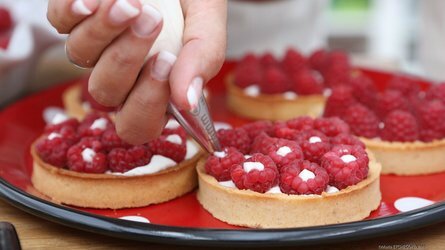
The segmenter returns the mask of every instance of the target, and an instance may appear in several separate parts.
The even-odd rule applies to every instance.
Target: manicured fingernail
[[[85,16],[90,15],[95,11],[98,6],[98,4],[97,0],[75,0],[72,5],[71,8],[72,8],[72,12],[78,15],[80,15]]]
[[[201,77],[197,77],[193,79],[188,89],[187,94],[187,99],[189,103],[191,110],[195,109],[198,105],[199,99],[202,96],[203,80]]]
[[[138,35],[142,37],[144,37],[148,36],[152,33],[162,20],[162,16],[160,12],[149,4],[145,4],[142,8],[142,13],[136,20],[136,21],[132,27],[133,31]]]
[[[172,68],[177,58],[175,55],[169,52],[165,51],[161,51],[158,55],[153,65],[151,74],[154,79],[162,82],[167,80],[171,71]]]
[[[109,16],[111,21],[116,24],[120,24],[127,21],[132,18],[136,17],[140,14],[140,10],[135,6],[131,4],[128,0],[117,0],[111,8]]]

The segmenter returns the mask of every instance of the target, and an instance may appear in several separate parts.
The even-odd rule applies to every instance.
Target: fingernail
[[[155,62],[154,62],[151,73],[153,78],[158,81],[166,81],[168,78],[171,70],[177,58],[175,55],[169,52],[165,51],[161,51],[158,55]]]
[[[72,12],[78,15],[82,15],[84,16],[91,15],[98,5],[97,0],[75,0],[72,5],[71,8],[72,8]]]
[[[131,4],[128,0],[117,0],[112,7],[109,14],[110,18],[111,21],[116,24],[120,24],[127,21],[132,18],[136,17],[140,14],[140,10],[135,6]]]
[[[162,16],[160,12],[149,4],[145,4],[142,8],[142,13],[136,20],[136,21],[132,27],[133,31],[138,35],[142,37],[145,37],[150,35],[155,29],[161,21],[162,20]]]
[[[198,105],[199,99],[200,98],[202,94],[203,80],[201,77],[197,77],[193,79],[188,89],[187,94],[187,99],[189,103],[191,110],[195,109]]]

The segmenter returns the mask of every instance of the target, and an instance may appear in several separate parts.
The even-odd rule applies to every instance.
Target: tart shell
[[[418,175],[436,173],[445,171],[445,139],[433,141],[428,143],[419,141],[403,143],[401,142],[392,142],[382,141],[378,139],[359,138],[365,143],[367,148],[372,151],[376,158],[383,165],[382,172],[384,174],[409,175]]]
[[[65,109],[67,114],[71,117],[78,118],[76,119],[81,120],[86,116],[87,112],[81,102],[82,98],[81,96],[82,94],[82,90],[81,92],[82,85],[80,84],[75,84],[64,91],[62,98]]]
[[[31,148],[31,153],[34,160],[33,167],[32,182],[35,188],[45,195],[51,198],[53,202],[81,207],[105,209],[115,209],[139,207],[165,202],[183,195],[193,190],[197,185],[197,179],[195,167],[197,162],[201,156],[201,153],[197,153],[193,158],[186,160],[175,166],[154,174],[135,176],[123,176],[107,174],[93,174],[81,173],[55,167],[45,162],[37,155],[34,144]]]
[[[286,120],[301,116],[309,116],[316,117],[321,115],[324,109],[326,98],[322,95],[317,95],[299,96],[295,99],[285,99],[282,94],[278,94],[270,95],[260,94],[257,96],[250,96],[245,94],[242,88],[237,87],[234,83],[234,79],[233,75],[229,75],[226,80],[227,94],[227,101],[229,109],[240,116],[258,120]]]
[[[287,228],[334,224],[361,220],[369,216],[370,212],[374,210],[379,206],[381,198],[379,177],[382,165],[373,160],[369,163],[369,173],[367,178],[356,185],[348,187],[338,192],[329,194],[324,192],[320,195],[261,194],[250,190],[241,190],[225,187],[219,184],[216,179],[205,172],[205,159],[200,159],[197,167],[199,184],[198,199],[202,206],[216,218],[230,224],[255,228]]]

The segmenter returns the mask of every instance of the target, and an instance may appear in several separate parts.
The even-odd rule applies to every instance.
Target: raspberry
[[[370,108],[374,107],[375,103],[376,103],[377,95],[378,92],[376,87],[372,79],[360,72],[355,72],[357,73],[352,74],[349,81],[352,88],[354,97],[361,103]]]
[[[409,78],[405,76],[396,76],[389,81],[387,89],[389,90],[393,90],[398,91],[404,96],[408,96],[415,95],[420,91],[420,86],[414,80]]]
[[[328,61],[328,58],[329,56],[327,51],[323,49],[321,49],[312,53],[309,58],[309,63],[312,68],[319,71],[323,71]]]
[[[350,134],[344,133],[343,133],[331,138],[331,142],[332,146],[341,145],[345,145],[356,146],[363,147],[361,148],[365,149],[365,144],[356,137]]]
[[[93,113],[89,113],[85,118],[80,124],[78,128],[78,132],[81,137],[89,137],[87,136],[99,137],[108,129],[113,129],[113,124],[109,117],[103,114]]]
[[[289,74],[298,71],[302,66],[303,68],[305,64],[305,60],[304,56],[294,49],[290,48],[286,51],[286,53],[282,62],[282,66],[285,71]]]
[[[275,143],[268,147],[268,154],[267,154],[275,163],[279,170],[282,166],[286,165],[291,162],[297,160],[302,160],[304,156],[302,151],[298,143],[297,142],[284,139],[278,139]]]
[[[445,83],[441,83],[443,84],[438,84],[433,86],[427,91],[426,96],[427,100],[434,100],[436,99],[442,101],[443,104],[445,104]]]
[[[261,153],[267,155],[269,151],[269,148],[273,146],[277,141],[279,139],[271,137],[265,133],[263,132],[254,139],[252,144],[250,153],[252,154],[255,153]]]
[[[332,93],[329,97],[326,102],[326,108],[325,106],[324,116],[327,117],[337,116],[342,117],[342,116],[344,112],[348,107],[353,105],[357,102],[354,97],[353,95],[352,88],[348,86],[337,86],[332,89]]]
[[[77,130],[78,126],[79,126],[79,122],[77,119],[73,118],[70,118],[66,120],[59,123],[48,123],[45,127],[44,131],[45,133],[58,132],[63,128],[65,127],[69,127],[75,130]]]
[[[264,67],[275,67],[279,65],[279,64],[278,60],[274,57],[274,55],[268,52],[266,53],[264,53],[259,60],[260,60],[261,65]]]
[[[410,108],[408,103],[401,93],[401,92],[396,91],[392,90],[388,90],[384,92],[379,94],[377,98],[376,109],[375,107],[376,113],[380,118],[380,119],[384,119],[388,113],[389,114],[392,111],[397,109],[407,111],[409,111]]]
[[[217,136],[220,142],[222,147],[234,147],[244,154],[248,154],[250,152],[251,142],[252,142],[246,131],[242,128],[238,128],[234,129],[221,129],[217,131]]]
[[[125,149],[130,147],[131,145],[123,141],[117,134],[114,128],[110,129],[108,129],[103,133],[101,138],[101,142],[105,150],[108,152],[115,148],[123,148]]]
[[[347,123],[346,123],[342,120],[336,117],[331,117],[333,118],[319,118],[314,120],[314,127],[315,129],[320,131],[324,134],[329,137],[334,137],[342,133],[349,133],[350,129]]]
[[[439,131],[431,129],[421,129],[419,133],[420,140],[424,142],[432,142],[430,141],[438,140],[443,138],[443,134]]]
[[[347,55],[343,52],[338,51],[334,51],[329,53],[326,67],[322,71],[323,76],[325,80],[326,85],[331,87],[345,84],[349,81],[350,75],[350,68],[349,59]]]
[[[217,152],[210,156],[209,157],[206,162],[205,167],[207,174],[208,174],[214,177],[219,181],[227,181],[231,179],[230,175],[230,171],[233,165],[238,164],[242,164],[244,161],[244,155],[235,148],[231,147],[230,148],[226,148],[221,152]]]
[[[264,73],[264,77],[260,83],[260,88],[262,93],[269,94],[278,94],[283,93],[289,90],[290,85],[289,84],[289,80],[285,73],[279,68],[277,67],[267,67]]]
[[[294,129],[299,131],[310,130],[314,128],[314,120],[312,117],[306,116],[300,116],[302,117],[295,118],[287,121],[286,124],[288,128]]]
[[[130,148],[124,149],[126,148],[115,148],[110,151],[107,158],[109,166],[112,172],[118,172],[123,173],[133,169],[137,167],[144,166],[150,163],[152,155],[149,149],[142,145],[134,146]]]
[[[257,84],[257,85],[261,82],[262,76],[262,71],[261,66],[257,57],[252,54],[248,54],[240,62],[235,69],[235,84],[241,88],[245,88],[251,85]]]
[[[437,131],[437,134],[442,133],[442,136],[445,136],[445,104],[438,100],[429,101],[424,103],[418,110],[418,114],[419,124],[422,130],[427,129],[425,130],[430,130]]]
[[[274,132],[274,136],[278,138],[286,139],[291,140],[296,140],[298,137],[301,131],[284,126],[279,126],[281,127],[275,127]]]
[[[258,153],[253,155],[243,163],[234,165],[231,170],[231,179],[235,184],[238,189],[249,189],[256,192],[263,193],[267,192],[269,189],[278,184],[278,178],[279,174],[276,166],[272,159],[268,156]]]
[[[13,26],[13,21],[10,13],[6,8],[0,7],[0,33],[3,32],[10,30]]]
[[[384,140],[388,141],[392,141],[409,142],[417,140],[419,136],[419,132],[417,122],[415,118],[412,114],[405,111],[399,110],[395,110],[388,114],[385,119],[384,122],[385,125],[381,132],[380,137]]]
[[[58,135],[58,136],[53,138],[48,136],[39,140],[36,145],[36,151],[37,153],[43,161],[56,167],[62,168],[66,166],[67,157],[66,154],[68,150],[72,144],[68,141]]]
[[[0,50],[6,50],[8,47],[10,42],[10,38],[11,38],[9,33],[0,33]]]
[[[369,159],[365,150],[362,147],[354,146],[341,145],[333,147],[331,151],[327,152],[321,159],[321,165],[327,172],[329,176],[329,184],[338,188],[338,189],[342,189],[347,187],[358,183],[362,180],[366,178],[368,173],[369,167],[368,168]]]
[[[321,132],[316,130],[308,130],[302,132],[297,136],[296,140],[300,145],[304,154],[304,159],[308,160],[312,162],[319,163],[319,161],[324,154],[330,150],[331,146],[329,142],[329,138]]]
[[[78,143],[69,148],[67,155],[67,165],[70,170],[78,172],[93,173],[104,173],[108,168],[107,156],[103,153],[102,149],[102,145],[98,139],[92,138],[84,138]],[[88,157],[87,159],[83,156]]]
[[[175,134],[180,136],[182,140],[186,141],[185,140],[187,139],[187,134],[184,128],[182,127],[178,127],[173,129],[171,128],[164,128],[162,132],[162,135],[166,135],[166,136]]]
[[[162,135],[156,139],[148,143],[148,146],[153,155],[161,155],[171,159],[178,163],[184,160],[186,155],[186,141],[182,139],[180,135],[176,135]]]
[[[329,181],[329,176],[326,171],[326,170],[319,166],[318,164],[307,161],[294,161],[287,165],[282,168],[280,172],[280,188],[283,193],[290,194],[298,194],[302,195],[317,194],[321,194],[326,188]]]
[[[322,94],[324,89],[323,80],[322,76],[318,72],[311,70],[307,68],[302,68],[297,71],[293,72],[290,79],[291,83],[291,89],[295,92],[300,95],[311,95]]]
[[[364,106],[360,104],[355,104],[346,109],[344,113],[343,119],[349,126],[353,134],[358,136],[362,136],[368,138],[373,138],[378,136],[379,128],[379,120],[377,116],[370,110]]]
[[[252,141],[259,135],[263,132],[267,134],[271,134],[273,129],[273,123],[269,121],[257,121],[255,122],[243,125],[241,128],[245,130]]]

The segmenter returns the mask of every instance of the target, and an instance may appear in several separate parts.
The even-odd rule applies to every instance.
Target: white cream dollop
[[[311,179],[315,178],[315,174],[313,172],[306,169],[302,170],[304,171],[301,171],[299,175],[298,175],[302,180],[306,182]]]
[[[90,127],[90,129],[96,129],[105,130],[107,126],[108,122],[107,119],[103,118],[99,118],[95,120]]]
[[[332,186],[328,185],[325,191],[327,193],[334,193],[339,192],[339,189],[334,186]]]
[[[60,124],[68,120],[69,118],[66,114],[62,113],[58,113],[52,118],[51,123],[51,124],[58,125],[56,124]]]
[[[62,137],[59,133],[53,132],[49,134],[47,138],[48,140],[52,140],[56,138],[60,138]]]
[[[322,142],[321,138],[316,136],[313,136],[309,138],[309,143],[313,144],[311,143],[317,143]]]
[[[340,158],[344,163],[348,163],[356,161],[357,159],[356,157],[350,154],[347,154],[340,157]]]
[[[161,155],[154,155],[151,160],[150,163],[144,166],[137,167],[131,170],[124,173],[111,173],[113,174],[127,176],[135,176],[140,175],[151,174],[156,173],[174,166],[178,164],[177,163],[171,159]]]
[[[220,185],[225,187],[232,188],[236,188],[236,186],[232,180],[228,180],[230,181],[223,181],[219,182]]]
[[[85,148],[82,152],[82,157],[85,162],[91,163],[93,160],[93,159],[96,154],[96,153],[93,149],[89,148]]]
[[[288,154],[292,152],[291,148],[290,148],[286,146],[282,146],[284,147],[280,147],[276,152],[276,154],[280,155],[280,156],[284,157]]]
[[[288,91],[284,93],[283,94],[284,99],[289,100],[294,100],[298,98],[298,96],[295,92],[289,91]]]
[[[243,167],[244,171],[248,173],[249,172],[255,169],[260,171],[264,170],[264,165],[260,162],[245,162],[243,165]]]
[[[194,157],[199,151],[200,150],[198,145],[194,142],[190,140],[187,140],[186,143],[186,153],[185,160],[188,160]]]
[[[167,123],[165,127],[167,129],[176,129],[180,127],[180,124],[174,119],[170,119]]]
[[[171,134],[173,135],[170,135],[166,137],[166,141],[168,141],[174,144],[176,144],[181,145],[182,143],[182,139],[179,135],[175,134]]]
[[[277,194],[282,193],[282,192],[279,186],[275,186],[273,187],[266,192],[266,193],[271,194]]]
[[[213,155],[219,158],[223,158],[227,156],[227,153],[224,151],[216,151],[212,154],[215,154]]]
[[[249,96],[255,97],[259,96],[260,92],[260,87],[257,85],[252,85],[244,89],[244,93]]]

